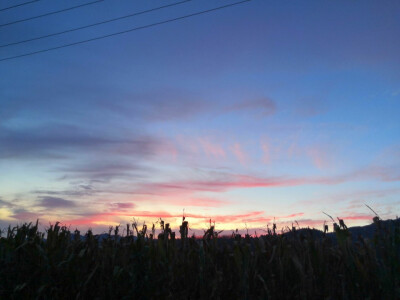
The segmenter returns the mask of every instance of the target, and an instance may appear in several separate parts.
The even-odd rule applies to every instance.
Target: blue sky
[[[302,225],[321,227],[326,217],[322,211],[344,218],[351,225],[370,223],[371,213],[363,204],[370,204],[383,218],[393,218],[398,214],[400,187],[400,136],[398,116],[400,111],[400,3],[396,1],[252,1],[206,14],[110,38],[44,53],[0,62],[0,221],[3,226],[39,218],[43,224],[57,220],[80,227],[93,227],[100,231],[110,225],[132,221],[133,217],[149,223],[162,217],[175,226],[179,223],[183,207],[193,228],[203,228],[206,219],[213,218],[224,230],[247,227],[264,228],[275,219],[282,227],[296,220]],[[0,27],[0,42],[5,44],[96,22],[172,3],[164,1],[121,1],[102,2],[48,17]],[[0,47],[0,59],[52,47],[169,19],[227,4],[234,1],[192,1],[132,18],[50,38],[8,47]],[[71,6],[69,1],[42,1],[0,13],[0,24]],[[11,2],[6,0],[1,7],[7,7]]]

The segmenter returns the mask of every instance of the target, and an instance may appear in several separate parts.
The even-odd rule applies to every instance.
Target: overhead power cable
[[[33,1],[29,1],[18,4],[11,6],[3,8],[0,8],[0,12],[3,11],[11,9],[22,6],[36,2],[41,1],[39,0],[31,0]]]
[[[80,5],[74,6],[56,11],[51,12],[40,15],[35,16],[27,18],[14,21],[7,23],[0,24],[0,27],[3,27],[27,21],[44,17],[51,15],[60,13],[71,10],[94,4],[104,1],[105,0],[95,0],[97,1],[93,1],[86,3]]]
[[[100,36],[93,38],[71,43],[58,46],[37,51],[27,53],[19,55],[4,58],[0,60],[0,62],[4,61],[18,58],[37,54],[51,51],[63,48],[81,44],[94,41],[111,37],[143,29],[153,27],[164,24],[180,20],[207,13],[241,4],[252,0],[244,0],[242,1],[236,2],[222,6],[198,12],[167,20],[154,23],[147,25],[141,26],[118,32],[110,34]]]
[[[67,33],[76,31],[96,26],[128,18],[147,13],[151,12],[165,8],[174,6],[188,2],[193,1],[191,0],[184,0],[186,1],[182,1],[166,5],[151,9],[146,10],[116,18],[111,19],[91,24],[75,28],[62,31],[29,39],[16,42],[8,43],[9,44],[0,45],[0,48],[24,43],[42,39]]]

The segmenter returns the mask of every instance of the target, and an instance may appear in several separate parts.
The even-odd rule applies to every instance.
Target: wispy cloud
[[[38,205],[47,208],[45,209],[64,208],[68,208],[76,206],[76,203],[73,201],[64,199],[59,197],[45,196],[40,196],[39,198],[40,200],[38,204]]]
[[[26,222],[30,222],[34,221],[39,218],[42,214],[26,210],[26,209],[21,208],[19,209],[15,209],[10,217],[20,221]]]
[[[222,192],[237,188],[282,187],[317,184],[318,185],[328,185],[339,184],[344,182],[364,180],[395,181],[400,180],[397,168],[376,167],[372,166],[351,172],[337,175],[313,177],[278,176],[262,177],[253,176],[238,174],[222,173],[210,173],[208,179],[193,179],[176,181],[148,183],[139,188],[136,192],[145,194],[149,191],[158,191],[162,192],[166,190],[178,190],[201,191]]]
[[[370,166],[359,171],[355,173],[356,176],[374,178],[378,178],[383,181],[389,182],[400,181],[400,169],[398,165],[387,166],[383,166],[373,165],[375,166]]]
[[[267,164],[271,162],[271,148],[269,143],[264,139],[265,140],[261,140],[262,158],[262,162]]]
[[[347,209],[355,208],[364,207],[366,202],[372,199],[379,201],[381,198],[394,195],[400,194],[400,188],[388,188],[386,189],[359,190],[348,192],[336,193],[315,198],[314,199],[304,200],[297,202],[298,205],[304,205],[308,206],[315,205],[320,205],[321,203],[330,204],[344,202],[348,203]]]
[[[15,204],[11,203],[13,202],[3,200],[0,196],[0,207],[7,207],[12,208],[10,207],[15,207]]]
[[[242,165],[247,165],[249,161],[249,158],[243,150],[241,145],[239,143],[235,143],[231,148],[231,150],[235,156],[239,161]]]
[[[315,97],[310,97],[312,98],[302,98],[297,101],[294,106],[294,110],[295,114],[301,117],[313,117],[319,115],[320,115],[326,112],[326,107],[324,106],[325,102]]]
[[[102,107],[121,116],[143,122],[163,122],[184,120],[208,113],[216,112],[216,104],[208,101],[195,93],[191,93],[183,90],[167,88],[138,93],[124,94],[119,96],[119,101],[112,101],[104,100],[99,103]]]
[[[30,192],[33,194],[45,195],[58,196],[66,196],[81,197],[91,195],[97,192],[93,190],[89,190],[83,189],[84,190],[76,189],[72,189],[70,190],[34,190]]]
[[[268,98],[264,97],[265,98],[254,99],[238,102],[228,107],[228,111],[244,112],[248,113],[250,111],[252,112],[260,117],[266,117],[272,115],[276,112],[276,103],[272,100]]]
[[[291,218],[303,216],[305,214],[302,212],[298,213],[294,213],[289,215],[280,216],[276,217],[278,219]]]
[[[371,222],[373,217],[370,213],[369,215],[365,214],[351,214],[353,215],[348,215],[340,216],[340,219],[343,219],[344,221],[349,220],[371,220]]]
[[[170,203],[179,206],[183,207],[187,206],[198,207],[218,207],[225,206],[232,203],[231,201],[217,199],[213,198],[205,197],[193,197],[195,198],[189,197],[183,197],[183,199],[173,200],[169,200]]]
[[[60,166],[55,169],[56,171],[65,175],[64,179],[73,179],[80,178],[88,180],[109,180],[113,178],[132,178],[136,176],[143,176],[150,168],[139,165],[123,158],[116,158],[112,161],[106,161],[109,159],[96,159],[90,162],[81,163],[69,164],[65,166]],[[91,193],[94,191],[88,191],[86,190],[82,193]]]
[[[201,191],[221,192],[237,188],[273,187],[284,186],[291,186],[309,183],[307,179],[282,177],[261,178],[252,176],[231,174],[224,173],[216,177],[211,177],[207,180],[193,180],[153,183],[149,183],[142,186],[138,191],[138,193],[147,193],[147,191],[158,191],[162,192],[166,190],[178,190]]]
[[[325,169],[331,165],[332,164],[332,160],[330,158],[330,154],[328,150],[320,146],[315,146],[308,148],[306,151],[312,162],[314,166],[315,166],[319,169]]]
[[[48,124],[44,126],[21,129],[12,129],[4,127],[0,129],[0,158],[54,158],[70,158],[76,151],[103,154],[116,155],[121,154],[130,155],[134,154],[141,157],[148,155],[153,153],[153,149],[158,145],[158,141],[152,138],[143,136],[135,136],[131,138],[127,138],[109,137],[101,133],[94,134],[87,132],[80,127],[58,124]]]
[[[124,210],[136,208],[134,207],[137,206],[133,203],[123,202],[119,202],[115,203],[111,203],[110,205],[110,209],[115,209],[119,211]]]
[[[199,138],[198,141],[205,154],[208,156],[210,156],[218,158],[225,158],[226,156],[225,150],[223,149],[222,145],[210,140],[209,138]]]

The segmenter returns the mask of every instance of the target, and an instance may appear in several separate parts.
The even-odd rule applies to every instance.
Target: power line
[[[101,2],[105,0],[97,0],[95,1],[94,1],[71,7],[60,10],[47,13],[40,15],[27,18],[14,21],[7,23],[0,24],[0,27],[2,27],[10,25],[27,21],[44,17],[51,15],[56,14],[67,11],[82,7]]]
[[[183,16],[151,24],[133,28],[126,30],[114,33],[93,38],[72,43],[62,45],[37,51],[23,54],[4,58],[0,60],[0,62],[4,61],[18,58],[37,54],[59,49],[76,45],[85,43],[102,39],[131,32],[160,25],[172,22],[207,13],[222,9],[240,4],[251,1],[252,0],[244,0],[241,1],[218,7],[198,12]]]
[[[22,6],[36,2],[41,1],[39,0],[32,0],[34,1],[29,1],[22,3],[7,7],[3,8],[0,9],[0,12],[3,11],[11,9]]]
[[[183,1],[182,1],[166,5],[151,9],[146,10],[131,14],[120,17],[107,20],[75,28],[51,34],[45,35],[38,37],[11,43],[0,45],[0,48],[24,43],[42,39],[67,33],[76,31],[96,26],[108,23],[127,18],[147,13],[151,12],[165,8],[174,6],[188,2],[193,1],[191,0],[185,0]]]

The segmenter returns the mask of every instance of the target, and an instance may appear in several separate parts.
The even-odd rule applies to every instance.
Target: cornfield
[[[286,234],[277,234],[274,229],[259,237],[234,233],[230,238],[220,237],[212,225],[200,238],[188,237],[188,223],[184,219],[180,228],[180,239],[176,238],[169,225],[161,222],[161,233],[155,239],[155,227],[150,230],[144,224],[140,229],[138,224],[127,225],[124,235],[119,235],[120,227],[111,228],[108,234],[101,240],[89,230],[82,238],[80,231],[71,232],[68,228],[57,223],[52,225],[44,232],[39,231],[38,222],[26,224],[4,230],[0,240],[0,299],[400,299],[400,220],[384,221],[374,217],[376,229],[374,238],[368,240],[360,236],[351,238],[347,227],[335,226],[335,238],[323,233],[316,235],[314,230],[293,228]]]

